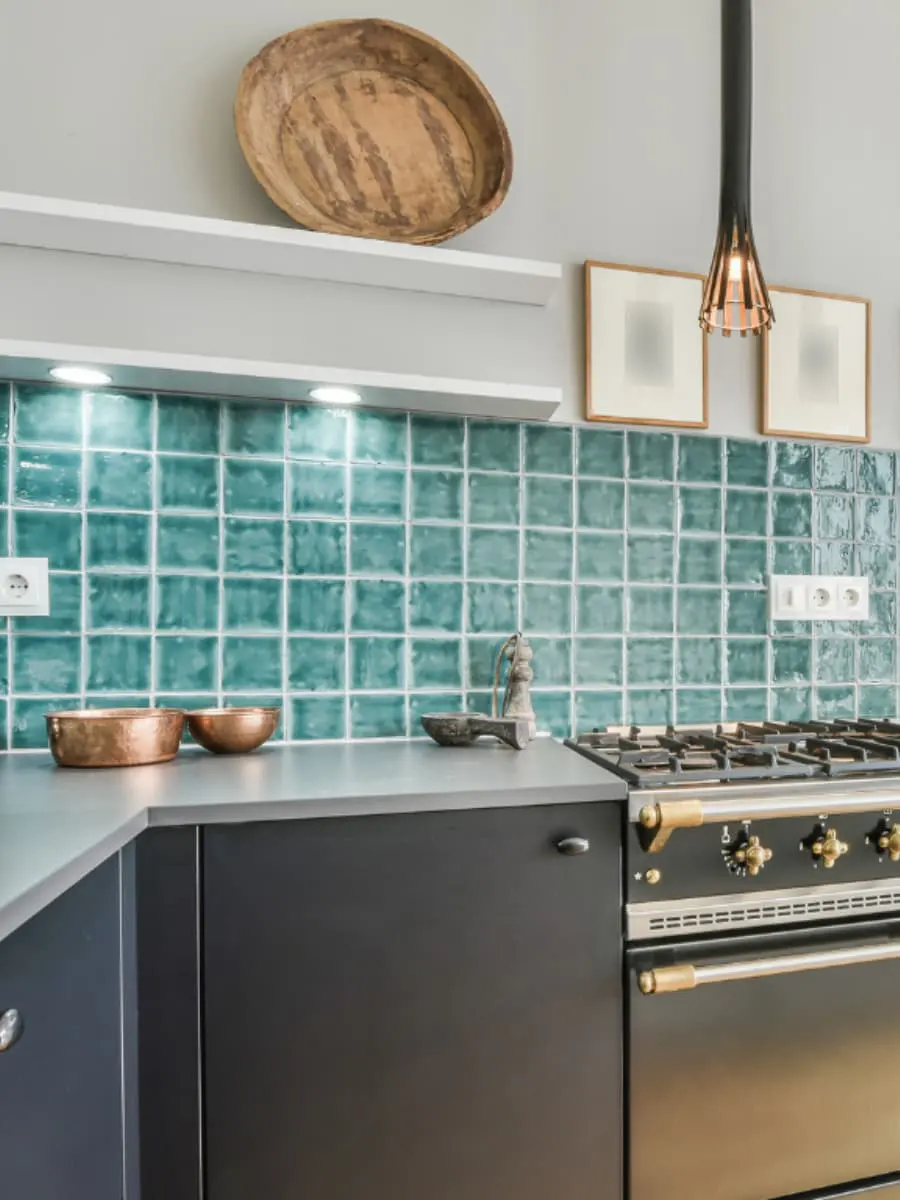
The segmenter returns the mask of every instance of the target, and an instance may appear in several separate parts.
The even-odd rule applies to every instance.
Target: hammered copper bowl
[[[178,709],[122,708],[118,709],[72,710],[45,714],[51,753],[59,766],[82,768],[136,766],[170,761],[177,753],[183,733],[184,713]]]
[[[274,734],[279,722],[281,707],[232,707],[228,708],[212,708],[190,711],[185,714],[189,730],[196,742],[209,751],[219,754],[231,754],[251,752],[263,744]]]

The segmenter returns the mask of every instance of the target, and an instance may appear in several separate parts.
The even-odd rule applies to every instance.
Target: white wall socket
[[[808,620],[863,621],[869,618],[869,578],[843,576],[837,577],[772,575],[769,581],[769,601],[770,615],[773,620]]]
[[[49,615],[49,595],[48,560],[41,558],[0,558],[0,616],[36,617]]]

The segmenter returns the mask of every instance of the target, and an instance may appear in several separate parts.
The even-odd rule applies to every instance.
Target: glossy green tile
[[[626,723],[640,725],[663,725],[671,723],[674,717],[674,693],[668,688],[628,689],[625,702]]]
[[[680,481],[696,483],[719,483],[722,478],[722,456],[723,446],[722,439],[703,435],[681,435],[678,439],[678,477]]]
[[[247,458],[243,459],[226,459],[224,463],[224,497],[225,511],[231,514],[280,515],[284,512],[284,464],[260,459]]]
[[[151,686],[151,639],[149,635],[111,634],[90,635],[87,640],[87,676],[85,686],[88,691],[107,692],[148,692]]]
[[[87,619],[87,628],[94,630],[107,629],[113,630],[140,629],[147,630],[150,626],[151,600],[151,580],[149,575],[132,575],[100,574],[88,576],[87,583],[88,608]]]
[[[683,634],[693,634],[716,635],[722,632],[723,593],[717,588],[703,588],[681,587],[676,591],[677,613],[677,631]]]
[[[227,630],[259,631],[280,630],[282,624],[283,606],[283,593],[282,580],[276,579],[226,577],[223,584],[224,625]]]
[[[539,636],[529,638],[535,656],[531,665],[535,673],[534,686],[539,687],[560,686],[568,688],[572,682],[572,638],[565,636],[545,637]]]
[[[280,521],[241,517],[229,517],[224,520],[224,570],[231,573],[269,573],[280,574],[284,567],[284,524]]]
[[[343,637],[291,637],[288,641],[288,687],[293,691],[342,691],[346,685],[345,660],[345,645]]]
[[[775,442],[772,475],[772,485],[776,488],[811,489],[813,485],[813,450],[811,446],[794,442]]]
[[[495,634],[487,637],[470,637],[466,639],[465,654],[468,667],[469,683],[470,687],[492,689],[496,661],[506,639],[507,634]],[[479,699],[477,711],[491,712],[491,694],[488,690],[486,695]]]
[[[575,732],[581,732],[593,729],[598,729],[621,724],[624,718],[624,694],[620,691],[610,690],[598,691],[578,690],[575,696]]]
[[[80,446],[82,442],[82,393],[78,390],[39,384],[15,384],[13,397],[14,419],[13,435],[16,442],[64,446]]]
[[[49,559],[51,569],[66,570],[77,570],[81,568],[82,545],[82,515],[78,513],[18,510],[12,514],[13,539],[13,550],[16,555],[24,557],[43,557]]]
[[[410,530],[410,574],[416,577],[458,576],[462,573],[463,555],[463,531],[461,526],[413,525]]]
[[[679,688],[675,693],[675,719],[679,725],[710,724],[719,722],[723,716],[722,694],[720,688]]]
[[[897,677],[896,654],[896,641],[892,638],[871,638],[865,637],[858,640],[858,680],[865,682],[880,683],[894,681]]]
[[[13,504],[61,508],[71,508],[80,504],[82,487],[82,455],[80,451],[50,450],[21,447],[16,452],[14,465]]]
[[[718,534],[722,527],[722,491],[718,488],[694,487],[679,487],[678,492],[678,503],[679,525],[681,532]]]
[[[897,620],[897,594],[893,592],[871,592],[870,596],[869,615],[868,621],[853,624],[849,623],[849,632],[857,633],[865,635],[877,635],[894,636],[898,633]]]
[[[469,522],[473,524],[506,525],[517,525],[519,521],[520,505],[519,478],[511,475],[470,474],[468,481]]]
[[[148,511],[152,508],[152,460],[148,454],[95,451],[85,455],[85,465],[87,476],[87,505],[92,507]]]
[[[157,592],[157,628],[164,630],[214,630],[218,628],[219,614],[219,581],[217,577],[178,574],[174,575],[159,575],[156,582]]]
[[[35,635],[17,632],[12,639],[12,665],[11,676],[12,692],[18,694],[30,694],[39,693],[65,695],[77,693],[81,687],[81,643],[78,637]]]
[[[0,441],[8,440],[12,422],[12,391],[10,383],[0,382]]]
[[[775,542],[774,546],[772,570],[774,574],[782,574],[807,575],[812,573],[813,550],[812,543],[807,541],[794,541],[780,540]]]
[[[565,690],[535,693],[532,697],[537,729],[557,737],[569,736],[572,732],[571,709],[571,692]]]
[[[10,748],[10,744],[7,734],[7,729],[8,713],[11,707],[6,698],[0,697],[0,751],[4,751]]]
[[[285,408],[279,404],[262,404],[234,402],[226,405],[224,412],[224,445],[227,453],[245,455],[265,455],[281,459],[285,449]]]
[[[403,632],[405,627],[406,588],[404,583],[384,580],[354,580],[351,585],[351,628],[356,632]]]
[[[571,475],[573,471],[573,454],[574,448],[573,429],[563,426],[526,424],[524,428],[525,444],[525,470],[529,472],[562,475]]]
[[[673,677],[673,666],[674,644],[673,639],[666,638],[628,637],[626,641],[626,679],[629,689],[635,685],[656,684],[654,683],[671,685]]]
[[[9,447],[4,444],[0,444],[0,505],[6,505],[8,496],[9,466]]]
[[[344,516],[346,512],[346,469],[344,465],[323,464],[311,462],[294,462],[289,465],[289,509],[291,514],[300,515]],[[353,468],[357,470],[378,470],[375,468]]]
[[[473,528],[468,531],[467,562],[467,571],[469,578],[478,579],[516,580],[519,576],[519,531],[512,529],[485,529]],[[564,538],[568,535],[546,535],[539,535]]]
[[[293,458],[320,461],[346,461],[349,451],[350,411],[345,409],[330,409],[311,405],[307,406],[292,406],[289,411],[288,454]]]
[[[611,634],[624,632],[625,590],[621,587],[609,586],[579,585],[576,590],[576,628],[579,633]]]
[[[773,533],[776,538],[785,537],[802,538],[811,536],[812,528],[812,493],[793,492],[773,492]]]
[[[579,637],[574,640],[575,684],[590,686],[621,686],[624,679],[624,640],[620,637]]]
[[[725,579],[730,584],[763,584],[767,569],[767,543],[762,540],[745,539],[741,540],[729,538],[726,542],[725,565]]]
[[[419,694],[411,693],[408,697],[408,735],[412,738],[427,738],[420,719],[425,715],[443,712],[459,712],[464,710],[464,700],[461,692],[434,692],[431,691]]]
[[[829,447],[818,446],[815,452],[815,486],[819,490],[853,492],[855,483],[854,460],[855,451],[851,448]]]
[[[858,540],[865,542],[886,542],[894,540],[896,533],[895,504],[893,498],[878,496],[857,497],[856,518],[856,535]]]
[[[814,552],[814,566],[817,573],[835,575],[852,574],[853,568],[853,545],[846,542],[829,541],[816,544]]]
[[[818,719],[829,720],[855,716],[856,700],[855,688],[851,685],[826,685],[815,688],[815,703],[816,715]]]
[[[11,523],[11,515],[5,508],[0,508],[0,553],[6,554],[10,546],[10,539],[12,538]]]
[[[767,645],[764,639],[736,638],[727,638],[725,644],[726,677],[729,683],[765,683],[767,679]]]
[[[730,721],[756,721],[768,719],[768,695],[766,689],[750,687],[726,688],[725,699],[725,720]]]
[[[416,466],[462,468],[464,464],[464,422],[461,418],[445,417],[435,417],[417,414],[413,414],[410,419],[411,449],[411,462]]]
[[[579,479],[578,484],[577,513],[578,525],[585,528],[622,530],[625,523],[625,491],[623,483]]]
[[[411,481],[412,494],[411,515],[414,520],[443,520],[458,521],[462,519],[463,511],[463,477],[461,473],[448,471],[423,471],[417,470],[412,472]]]
[[[625,479],[625,442],[624,433],[603,429],[579,428],[577,432],[577,468],[579,475],[599,476],[617,479]]]
[[[772,681],[777,684],[801,683],[812,679],[812,641],[808,638],[786,637],[774,637],[772,641]]]
[[[151,542],[151,516],[131,513],[104,513],[90,512],[87,516],[87,538],[86,559],[88,567],[117,567],[135,569],[148,568],[150,564]],[[160,553],[159,566],[172,565]]]
[[[858,454],[858,490],[863,493],[893,495],[896,489],[895,466],[895,455],[891,452],[867,450],[859,449]]]
[[[406,734],[405,698],[401,695],[392,696],[352,695],[350,702],[350,736],[358,739],[402,737]]]
[[[410,645],[411,686],[415,688],[461,688],[463,682],[462,675],[462,642],[458,639],[432,639],[414,638]]]
[[[12,737],[11,744],[13,749],[38,749],[46,751],[47,745],[47,734],[45,714],[49,712],[60,711],[73,707],[72,702],[51,697],[44,697],[36,699],[17,698],[10,704]]]
[[[525,531],[525,564],[524,575],[527,580],[568,581],[572,580],[573,560],[573,534],[569,532],[553,532],[533,529]]]
[[[636,534],[627,536],[628,578],[630,582],[657,583],[670,583],[674,581],[674,541],[671,535]]]
[[[478,470],[492,470],[516,472],[520,469],[520,425],[513,423],[470,420],[468,424],[468,468]]]
[[[722,639],[706,637],[679,637],[677,643],[676,678],[679,684],[719,684],[723,677],[722,664]]]
[[[631,530],[643,529],[648,530],[670,531],[674,528],[675,514],[675,489],[671,486],[637,483],[631,483],[628,489],[628,514],[627,527]]]
[[[716,584],[722,581],[722,563],[723,545],[721,539],[715,538],[704,539],[694,538],[684,538],[680,541],[678,560],[678,581],[687,584]]]
[[[811,687],[777,687],[772,690],[772,719],[780,721],[807,721],[813,718],[813,692]]]
[[[219,523],[217,517],[205,516],[159,515],[157,522],[157,566],[162,569],[181,568],[191,571],[213,571],[217,569],[219,557]],[[89,554],[94,541],[92,527],[96,519],[92,513],[88,518],[88,534]],[[103,518],[104,521],[135,522],[147,519],[132,517]],[[97,532],[98,552],[102,553],[104,532],[101,527]],[[121,560],[107,565],[129,565]],[[136,528],[133,535],[136,543],[140,533]],[[121,533],[122,540],[127,540],[127,529]]]
[[[628,586],[628,628],[630,633],[671,633],[674,629],[674,590],[670,588],[657,588]]]
[[[350,649],[350,686],[355,689],[372,690],[394,690],[404,688],[406,679],[406,641],[402,638],[380,637],[351,638]]]
[[[579,532],[577,536],[576,557],[576,577],[578,581],[602,580],[607,581],[621,581],[624,577],[624,537],[620,534]]]
[[[470,583],[466,585],[467,601],[467,628],[472,633],[502,633],[508,636],[518,628],[518,585],[506,583]],[[539,632],[556,632],[554,627]]]
[[[535,633],[567,633],[571,632],[572,610],[572,587],[568,584],[564,585],[535,583],[525,583],[523,591],[523,615],[524,627]]]
[[[153,403],[151,395],[140,393],[97,392],[86,395],[84,402],[87,408],[87,445],[95,449],[121,449],[150,450],[152,446],[152,427]]]
[[[769,481],[769,445],[765,442],[755,442],[728,438],[726,442],[726,479],[729,486],[766,487]]]
[[[873,718],[895,718],[898,712],[898,699],[896,687],[883,685],[877,686],[870,685],[858,687],[858,710],[860,716]]]
[[[158,397],[158,419],[157,446],[160,451],[172,451],[215,454],[219,452],[220,403],[195,397],[171,395]]]
[[[636,432],[629,430],[626,435],[627,445],[627,470],[629,479],[641,479],[659,481],[671,481],[674,477],[674,437],[670,434]]]
[[[293,633],[307,632],[322,634],[343,632],[345,626],[345,609],[347,585],[344,580],[325,580],[300,578],[288,580],[288,632]]]
[[[222,686],[225,691],[241,691],[282,690],[282,645],[280,637],[270,636],[249,637],[243,635],[222,637]]]
[[[530,476],[525,479],[525,517],[527,525],[540,526],[571,527],[573,523],[573,484],[571,480],[545,477]]]
[[[83,627],[82,576],[73,574],[60,574],[51,572],[49,578],[50,600],[50,614],[44,617],[26,617],[14,619],[12,623],[14,629],[27,633],[80,633]],[[0,644],[3,644],[3,621],[0,619]]]
[[[218,661],[218,638],[210,636],[182,635],[174,634],[155,638],[156,662],[156,690],[171,692],[214,692],[217,687]]]
[[[455,632],[462,629],[463,599],[463,584],[456,582],[418,581],[411,582],[409,589],[409,628],[415,631]]]
[[[400,524],[355,523],[350,527],[350,569],[353,574],[402,575],[405,569],[406,547],[406,529]],[[444,574],[442,570],[415,572],[413,573]],[[416,533],[414,528],[413,539],[415,545]]]
[[[896,588],[898,580],[897,573],[897,547],[895,543],[878,543],[876,544],[858,544],[855,548],[856,573],[868,577],[872,588]]]
[[[407,461],[407,432],[408,420],[406,414],[389,412],[362,411],[351,412],[351,456],[353,461],[405,465]]]
[[[296,741],[340,740],[346,738],[345,703],[343,697],[320,696],[316,697],[301,697],[291,697],[290,708],[290,738]]]
[[[219,459],[210,456],[176,455],[159,455],[157,459],[157,485],[158,505],[161,510],[183,509],[216,512],[219,504]]]
[[[820,682],[832,683],[851,682],[856,679],[855,664],[855,638],[819,637],[815,644],[815,679]]]
[[[725,529],[728,534],[747,536],[766,536],[768,529],[768,494],[764,492],[729,488],[725,494]]]
[[[289,542],[288,567],[291,574],[312,574],[344,576],[346,568],[347,526],[341,522],[307,521],[290,521],[288,535]]]
[[[768,599],[765,592],[730,588],[725,592],[726,604],[726,630],[728,634],[751,635],[765,635],[767,628]]]

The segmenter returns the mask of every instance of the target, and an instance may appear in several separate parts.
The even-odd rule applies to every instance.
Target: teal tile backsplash
[[[705,722],[770,716],[785,719],[897,712],[897,456],[890,452],[831,446],[346,410],[0,384],[0,551],[51,559],[51,616],[0,622],[0,747],[43,746],[43,712],[66,705],[283,703],[285,737],[293,741],[418,735],[421,713],[466,705],[487,709],[497,646],[516,627],[527,631],[535,649],[535,707],[540,726],[558,735],[615,722]],[[770,624],[764,587],[769,573],[868,574],[872,587],[870,621],[860,624]]]

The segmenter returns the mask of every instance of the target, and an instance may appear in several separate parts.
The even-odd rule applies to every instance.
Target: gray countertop
[[[521,753],[486,741],[465,749],[442,749],[426,741],[314,746],[269,747],[241,758],[217,758],[195,749],[186,750],[171,764],[122,770],[62,771],[44,754],[0,754],[0,938],[5,937],[147,827],[492,807],[624,800],[626,785],[557,742],[540,738]]]

